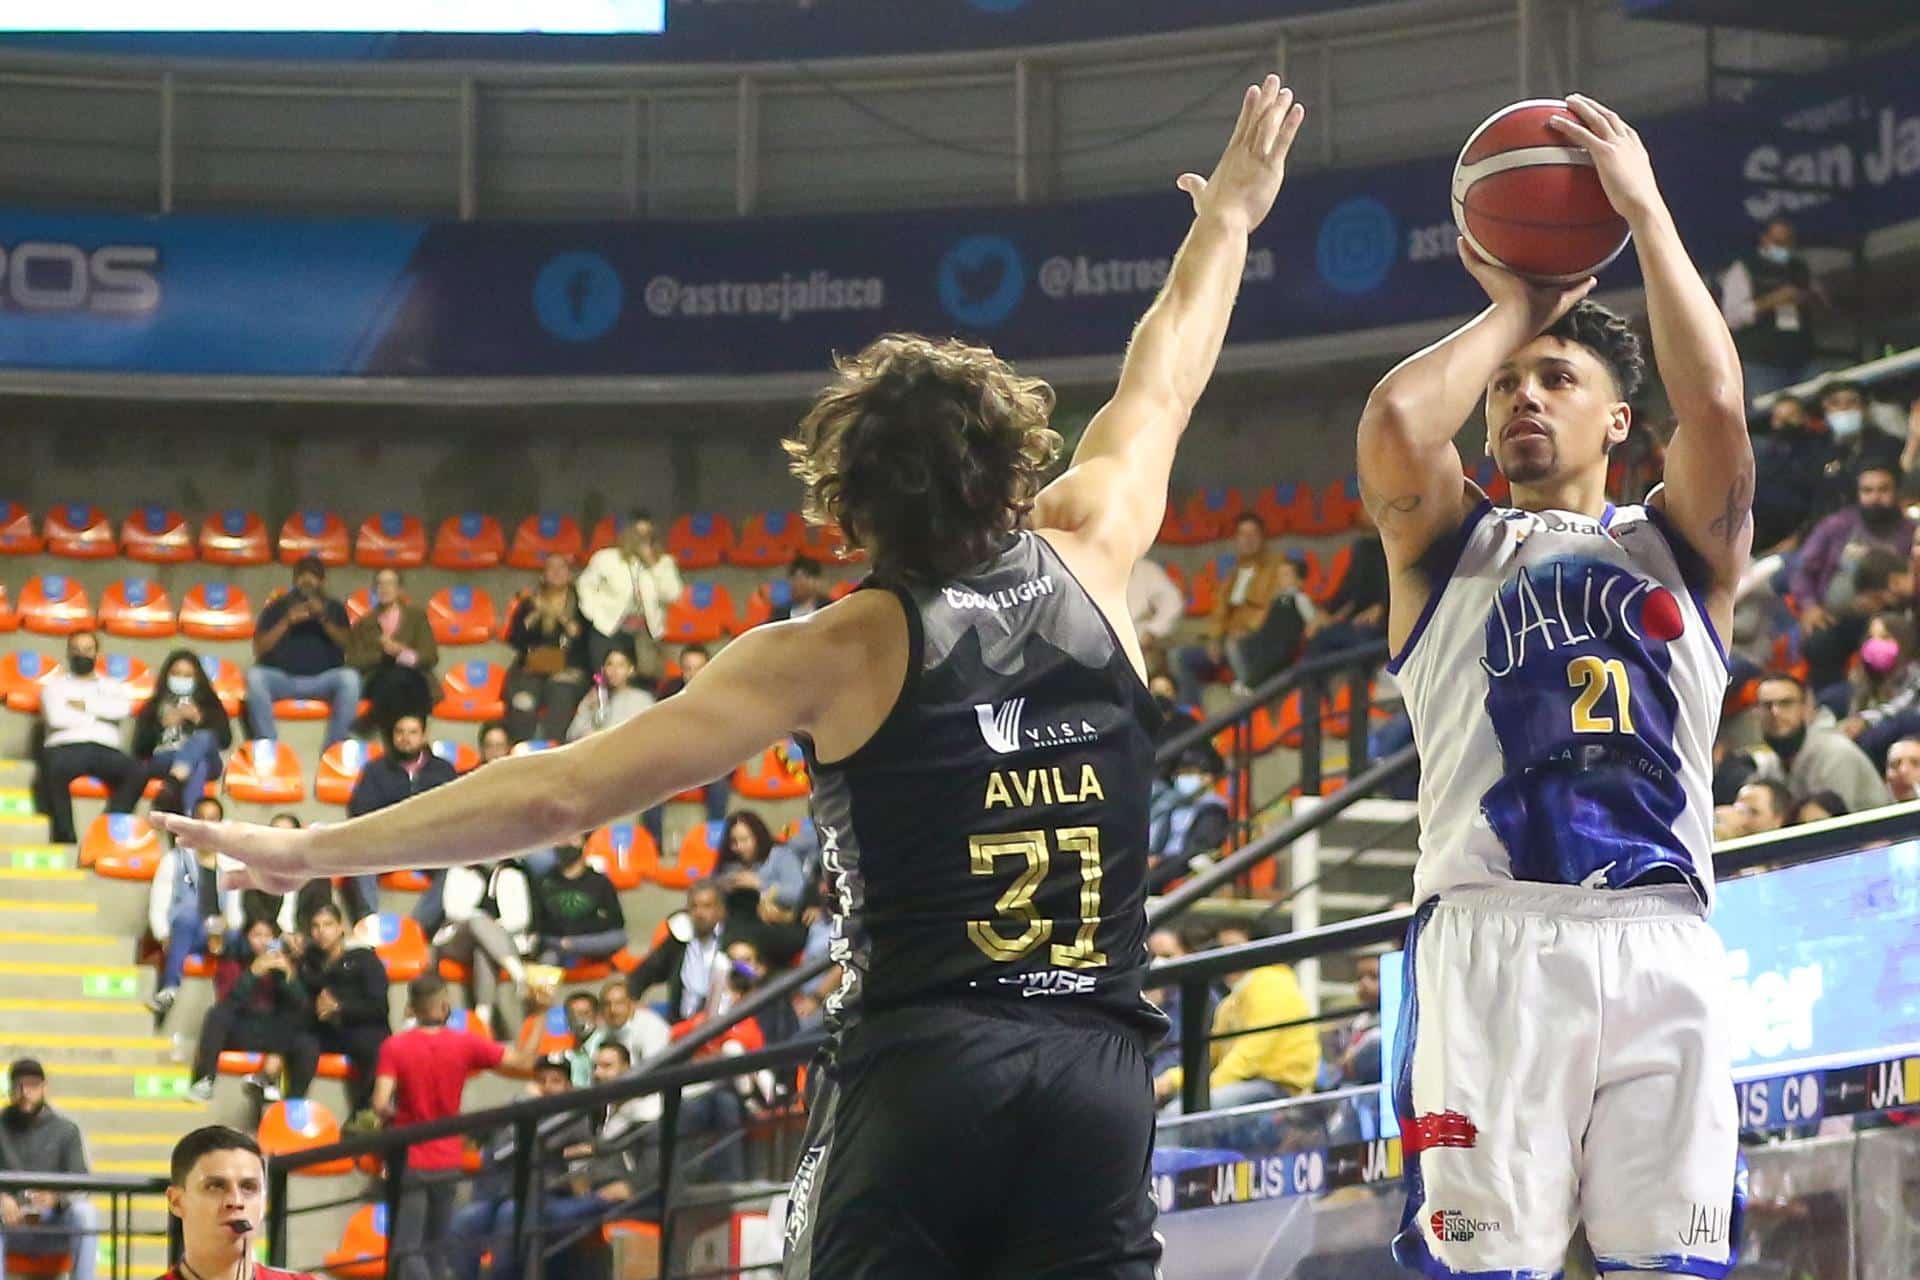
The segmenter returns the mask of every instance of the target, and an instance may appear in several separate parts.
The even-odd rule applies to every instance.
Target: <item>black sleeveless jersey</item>
[[[828,1005],[830,1024],[930,998],[970,995],[1048,1006],[1102,1009],[1151,1036],[1165,1031],[1165,1019],[1143,997],[1148,804],[1159,713],[1102,612],[1044,539],[1021,532],[984,568],[938,588],[891,588],[905,607],[911,646],[907,677],[892,712],[868,743],[842,762],[822,764],[808,742],[813,814],[835,903],[831,954],[843,967],[843,983]]]

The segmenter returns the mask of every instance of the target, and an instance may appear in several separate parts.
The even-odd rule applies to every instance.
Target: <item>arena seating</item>
[[[234,717],[239,715],[245,694],[245,675],[237,664],[212,655],[200,655],[201,665],[228,715]]]
[[[314,782],[314,796],[323,803],[344,806],[349,802],[353,788],[365,764],[381,754],[383,748],[353,739],[346,739],[325,748],[320,758]]]
[[[415,568],[425,563],[427,545],[425,529],[418,516],[389,511],[368,518],[360,525],[354,544],[354,563],[365,568]]]
[[[199,541],[200,557],[205,563],[232,566],[255,566],[270,563],[271,555],[265,523],[257,512],[231,508],[209,514],[202,523]]]
[[[354,925],[353,937],[372,947],[381,960],[392,982],[404,983],[425,972],[429,957],[428,943],[419,923],[410,916],[387,913],[380,913],[363,918]]]
[[[715,568],[723,562],[734,544],[734,532],[730,520],[723,514],[712,512],[685,514],[674,521],[667,535],[666,550],[675,557],[680,569],[694,571]]]
[[[735,629],[735,617],[732,597],[725,587],[711,582],[688,583],[679,599],[672,604],[667,611],[665,640],[677,644],[713,644]]]
[[[45,550],[44,538],[35,528],[31,513],[18,501],[0,501],[0,555],[37,555]]]
[[[505,712],[503,697],[505,668],[482,659],[455,664],[442,678],[442,698],[432,711],[435,716],[456,721],[481,722],[500,718]]]
[[[263,1153],[270,1158],[337,1142],[341,1136],[340,1124],[329,1107],[317,1100],[294,1098],[273,1103],[263,1112],[257,1135]],[[251,1074],[259,1069],[265,1055],[253,1053],[221,1053],[219,1063],[222,1074]],[[295,1168],[295,1174],[310,1177],[342,1176],[353,1172],[357,1164],[350,1156],[336,1160]]]
[[[652,836],[645,827],[633,822],[623,822],[600,828],[593,832],[585,844],[585,853],[589,863],[604,874],[622,892],[634,889],[658,873],[660,861],[660,851]]]
[[[443,588],[433,593],[428,602],[427,613],[435,639],[443,646],[470,646],[488,643],[499,624],[492,597],[486,591],[477,587],[462,584]]]
[[[561,513],[545,512],[528,516],[517,526],[506,562],[511,567],[536,571],[543,568],[547,557],[558,554],[578,563],[583,557],[583,535],[579,524],[573,516]]]
[[[27,631],[44,635],[62,636],[95,629],[95,620],[87,593],[76,578],[65,574],[51,573],[30,578],[21,590],[17,610],[22,625]]]
[[[20,619],[4,584],[0,584],[0,634],[15,632],[20,627]]]
[[[122,555],[133,561],[152,564],[173,564],[189,562],[195,558],[195,546],[191,530],[184,515],[159,504],[149,504],[130,514],[122,525]]]
[[[97,875],[118,880],[150,881],[155,874],[165,849],[161,836],[143,819],[134,815],[101,813],[83,830],[78,852],[78,865],[91,868]]]
[[[119,545],[109,520],[102,510],[90,504],[75,502],[57,506],[49,512],[43,525],[47,553],[64,558],[88,560],[113,559],[119,554]]]
[[[255,804],[284,806],[298,803],[306,797],[303,765],[290,747],[273,739],[253,739],[237,745],[227,764],[223,782],[224,788],[234,799]]]
[[[782,742],[769,748],[754,759],[739,766],[732,775],[732,785],[737,794],[747,799],[771,801],[804,799],[809,793],[810,781],[800,749],[790,742]]]
[[[430,559],[433,566],[443,569],[466,571],[489,569],[499,565],[504,555],[505,541],[499,521],[491,515],[470,512],[448,517],[442,521],[435,536]]]
[[[102,594],[98,615],[99,626],[110,635],[126,638],[147,639],[163,639],[176,634],[177,624],[172,603],[164,588],[151,579],[121,579],[111,584]]]
[[[304,510],[291,514],[281,528],[278,543],[278,553],[281,563],[291,565],[307,557],[317,558],[322,564],[331,568],[347,564],[349,560],[349,538],[346,526],[336,513],[319,510]]]
[[[253,635],[255,628],[255,613],[247,596],[239,587],[223,582],[208,582],[192,586],[182,598],[178,619],[180,632],[190,638],[218,641],[247,639]]]
[[[727,562],[738,567],[769,568],[787,565],[800,553],[804,540],[804,527],[797,513],[789,511],[754,512],[743,524],[736,541],[727,553]]]
[[[0,694],[9,710],[24,714],[34,714],[39,711],[41,686],[61,669],[59,662],[50,656],[28,650],[12,649],[0,655]]]

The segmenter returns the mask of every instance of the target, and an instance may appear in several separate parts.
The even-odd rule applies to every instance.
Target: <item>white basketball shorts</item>
[[[1395,1099],[1405,1155],[1408,1204],[1393,1256],[1428,1277],[1547,1280],[1560,1275],[1573,1229],[1583,1222],[1602,1273],[1650,1272],[1719,1278],[1732,1269],[1740,1215],[1738,1127],[1725,1024],[1728,1002],[1723,945],[1681,885],[1608,892],[1529,883],[1455,890],[1421,908],[1406,951],[1407,997],[1400,1030]]]

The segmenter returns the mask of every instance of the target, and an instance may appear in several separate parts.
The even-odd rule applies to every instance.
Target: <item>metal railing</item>
[[[69,1237],[68,1254],[78,1248],[82,1234],[104,1236],[109,1243],[110,1262],[106,1272],[107,1280],[132,1280],[133,1200],[138,1195],[164,1194],[169,1179],[155,1175],[41,1173],[0,1171],[0,1194],[17,1195],[30,1191],[106,1198],[107,1216],[87,1232],[72,1226],[8,1227],[9,1240],[18,1252],[18,1236],[31,1233],[41,1241]],[[181,1253],[180,1220],[168,1215],[168,1263],[177,1263]],[[52,1254],[59,1250],[40,1250]]]

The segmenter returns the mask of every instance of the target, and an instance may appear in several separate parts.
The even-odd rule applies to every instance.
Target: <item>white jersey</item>
[[[1601,518],[1560,511],[1526,512],[1481,501],[1456,534],[1429,552],[1431,595],[1405,646],[1389,665],[1403,690],[1422,764],[1419,803],[1421,851],[1415,874],[1416,903],[1457,888],[1527,881],[1605,890],[1681,878],[1695,890],[1703,915],[1713,902],[1711,753],[1728,676],[1724,652],[1694,588],[1704,582],[1691,551],[1653,507],[1608,507]]]

